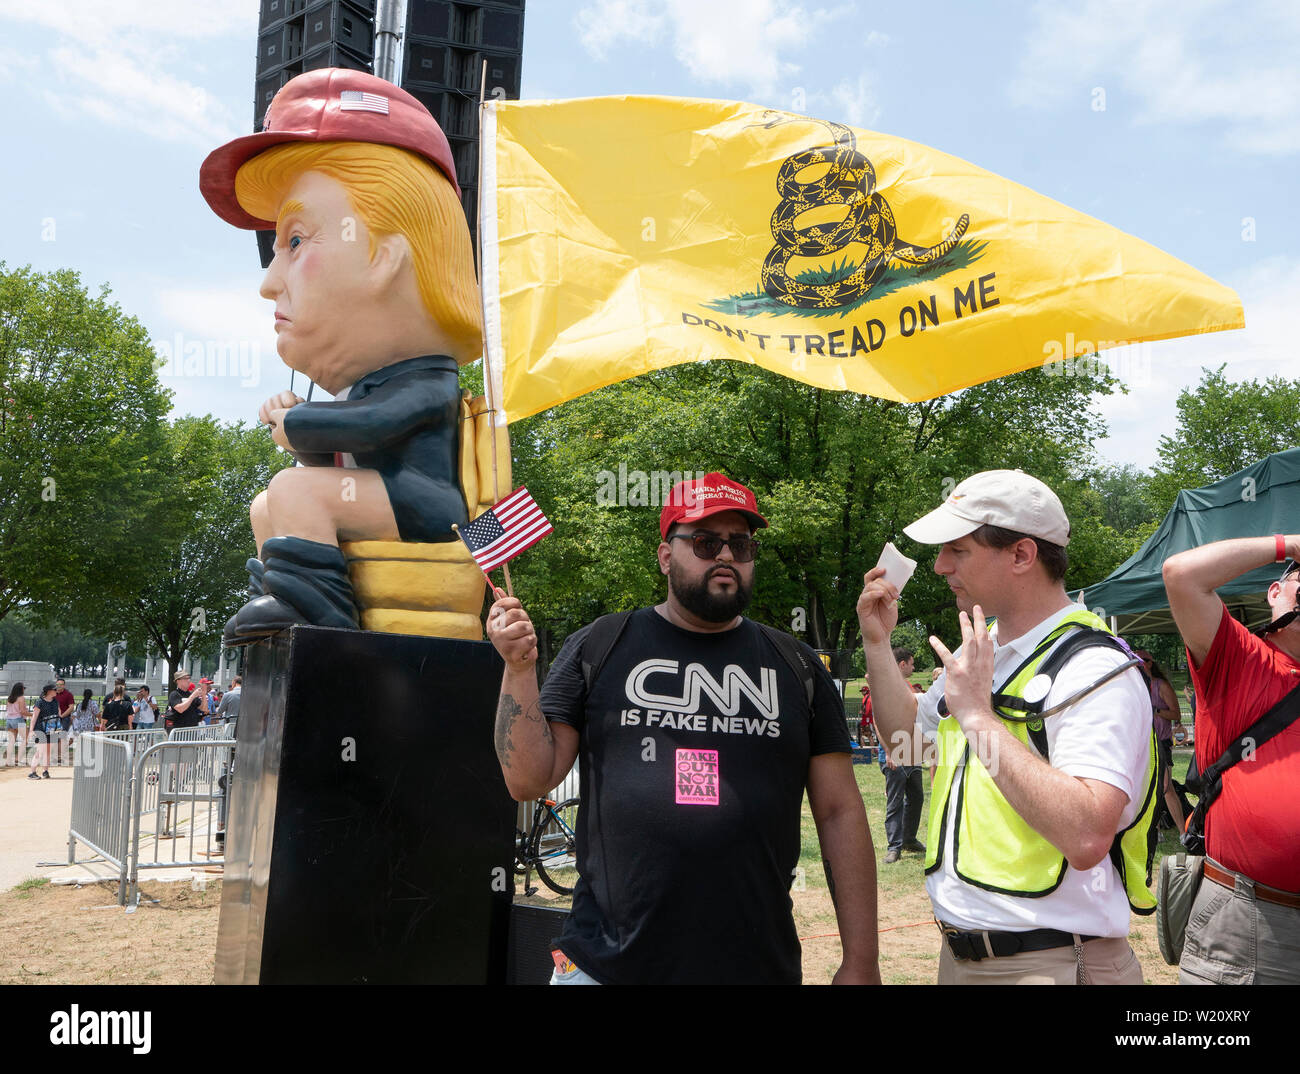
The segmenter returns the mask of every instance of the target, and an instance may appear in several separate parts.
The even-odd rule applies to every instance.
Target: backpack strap
[[[602,616],[593,622],[583,641],[579,655],[585,688],[589,694],[597,676],[617,642],[622,635],[633,612],[623,611]]]
[[[1081,627],[1064,638],[1039,667],[1036,673],[1053,679],[1071,658],[1084,649],[1100,647],[1115,649],[1126,656],[1132,656],[1122,641],[1108,632],[1088,627]],[[1049,761],[1048,742],[1045,725],[1041,719],[1027,723],[1027,734],[1045,761]],[[1015,699],[1015,707],[1029,713],[1041,712],[1046,700],[1045,695],[1033,703],[1027,703],[1021,699]],[[1098,685],[1107,680],[1099,680]],[[995,696],[995,704],[999,701]]]
[[[1185,839],[1190,836],[1194,840],[1202,838],[1205,814],[1221,793],[1223,774],[1240,761],[1248,750],[1254,751],[1295,722],[1300,716],[1300,685],[1289,692],[1249,727],[1229,746],[1221,756],[1200,775],[1202,790],[1197,804],[1185,827]]]
[[[792,636],[780,630],[761,623],[756,623],[767,638],[774,645],[802,683],[808,705],[811,712],[815,691],[815,673],[803,648]]]

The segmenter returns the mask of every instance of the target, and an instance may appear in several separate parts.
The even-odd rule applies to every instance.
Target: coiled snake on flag
[[[892,260],[914,265],[929,265],[949,253],[959,242],[969,226],[969,215],[963,214],[945,239],[933,247],[920,247],[899,239],[892,209],[875,189],[875,171],[869,159],[857,149],[855,136],[849,127],[823,120],[835,136],[834,143],[794,153],[781,164],[776,184],[781,200],[771,218],[771,231],[775,244],[762,263],[761,284],[768,295],[786,305],[810,309],[828,309],[842,307],[868,294]],[[798,282],[787,273],[792,257],[818,257],[832,254],[855,242],[867,246],[865,256],[848,277],[823,284]],[[841,221],[796,228],[795,219],[810,209],[844,203],[849,208]],[[821,164],[830,166],[822,176],[810,182],[800,182],[795,177],[806,168]],[[770,127],[796,119],[782,116],[759,126]]]

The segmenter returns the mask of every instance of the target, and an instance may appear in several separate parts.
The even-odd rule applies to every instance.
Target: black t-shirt
[[[57,699],[41,699],[36,700],[35,707],[35,717],[33,723],[35,730],[47,734],[51,734],[62,729],[62,723],[59,715],[60,707]]]
[[[177,711],[176,706],[192,695],[179,689],[175,689],[170,692],[168,699],[168,710],[164,718],[172,721],[174,727],[197,727],[202,718],[201,699],[196,696],[194,701],[183,711]]]
[[[106,702],[103,711],[107,730],[127,730],[128,722],[133,713],[133,707],[127,699],[111,699]]]
[[[801,959],[789,893],[800,853],[800,816],[810,756],[851,750],[841,702],[823,665],[807,650],[817,680],[812,713],[803,682],[757,625],[746,619],[735,629],[715,634],[682,630],[648,607],[634,612],[587,698],[578,655],[589,627],[567,639],[541,690],[541,707],[547,718],[578,729],[582,799],[577,822],[578,884],[559,946],[579,967],[602,983],[800,983]]]

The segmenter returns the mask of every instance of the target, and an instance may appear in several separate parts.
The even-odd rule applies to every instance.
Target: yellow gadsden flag
[[[1129,343],[1245,326],[1236,293],[1141,240],[950,155],[898,138],[739,103],[670,98],[620,97],[536,102],[488,102],[484,111],[480,215],[488,359],[505,420],[513,421],[615,381],[686,361],[722,358],[750,362],[809,384],[916,402],[1010,373]]]

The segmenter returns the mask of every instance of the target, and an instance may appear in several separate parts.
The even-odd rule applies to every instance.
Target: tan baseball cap
[[[1041,539],[1063,547],[1069,544],[1070,524],[1059,498],[1046,484],[1020,470],[993,470],[975,474],[958,484],[943,504],[904,529],[906,536],[922,544],[943,544],[967,535],[983,525],[992,525]]]

